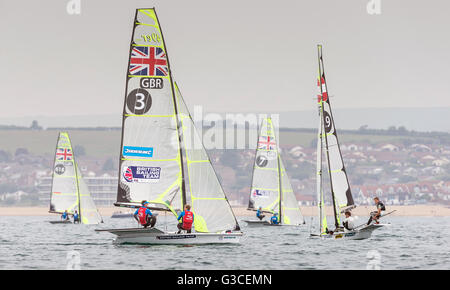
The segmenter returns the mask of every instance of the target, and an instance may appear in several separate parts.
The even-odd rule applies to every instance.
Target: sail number
[[[160,43],[161,41],[161,36],[157,33],[153,33],[151,34],[142,34],[141,37],[144,42],[148,42],[149,43],[153,42]]]
[[[331,117],[328,112],[324,112],[324,116],[325,128],[326,133],[329,133],[331,131],[332,127],[332,121]]]
[[[147,90],[141,89],[136,89],[132,91],[131,91],[127,98],[126,102],[128,110],[135,114],[140,115],[147,113],[151,107],[152,103],[152,99],[150,95]]]

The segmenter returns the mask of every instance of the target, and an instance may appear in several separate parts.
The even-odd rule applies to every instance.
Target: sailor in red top
[[[134,216],[134,217],[140,224],[146,228],[149,226],[153,228],[156,222],[156,216],[153,215],[150,210],[147,206],[148,202],[144,200],[141,207],[135,211]]]
[[[179,222],[182,218],[182,221],[177,224],[178,230],[179,228],[178,234],[181,233],[182,230],[186,230],[188,232],[186,233],[191,233],[192,223],[193,225],[194,219],[194,215],[190,210],[191,206],[187,204],[186,206],[185,204],[185,210],[179,214],[178,219]]]

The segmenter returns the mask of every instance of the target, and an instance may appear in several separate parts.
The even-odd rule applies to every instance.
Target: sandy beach
[[[450,216],[450,207],[439,205],[415,205],[413,206],[388,206],[387,211],[397,210],[391,216]],[[50,216],[54,214],[48,213],[48,207],[0,207],[0,216]],[[366,216],[375,209],[375,207],[367,206],[360,206],[353,210],[353,215],[360,216]],[[255,212],[247,211],[245,207],[233,207],[236,216],[254,216]],[[113,212],[120,211],[125,211],[127,210],[111,207],[106,208],[99,208],[101,215],[106,217],[111,216]],[[317,215],[317,208],[315,207],[301,207],[301,210],[304,216],[313,216]],[[326,208],[327,215],[332,215],[332,210],[331,206]]]

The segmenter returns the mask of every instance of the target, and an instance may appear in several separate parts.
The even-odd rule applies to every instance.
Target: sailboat
[[[295,196],[289,179],[282,161],[278,145],[277,144],[273,123],[271,118],[265,118],[262,122],[258,137],[250,194],[248,210],[255,211],[261,207],[261,212],[271,214],[278,213],[279,225],[288,225],[297,226],[305,223]],[[272,225],[268,221],[264,220],[244,220],[250,226]]]
[[[102,218],[97,209],[86,184],[83,179],[80,171],[76,162],[70,139],[68,133],[64,132],[60,132],[58,137],[53,167],[51,195],[49,213],[62,214],[66,209],[69,215],[73,215],[76,210],[78,213],[80,222],[84,224],[94,224],[103,223]],[[51,221],[49,222],[55,224],[62,223],[71,223],[71,220],[60,220],[58,221]]]
[[[226,197],[186,105],[178,87],[172,76],[164,40],[155,9],[137,9],[134,23],[133,36],[131,44],[126,93],[124,105],[118,191],[116,206],[121,207],[138,208],[143,200],[148,200],[150,210],[172,213],[176,217],[186,204],[190,204],[194,216],[193,233],[179,233],[165,231],[155,228],[134,228],[97,230],[110,232],[116,236],[113,243],[165,244],[238,243],[242,235],[236,218]],[[178,222],[174,219],[174,226]]]
[[[318,95],[319,123],[317,149],[317,193],[318,215],[320,234],[311,234],[311,236],[318,236],[323,238],[342,239],[366,239],[370,237],[373,231],[383,226],[382,224],[360,225],[351,230],[344,229],[341,223],[341,215],[347,211],[350,211],[356,207],[353,198],[338,140],[337,134],[330,103],[324,70],[322,50],[322,46],[318,44],[318,56],[319,66],[317,86],[319,90]],[[334,223],[335,229],[331,231],[328,228],[325,207],[323,187],[322,183],[323,179],[322,160],[322,155],[325,151],[326,160],[330,181]]]

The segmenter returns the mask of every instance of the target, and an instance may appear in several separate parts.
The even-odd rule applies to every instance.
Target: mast
[[[323,198],[322,190],[322,153],[323,147],[322,149],[323,141],[322,142],[323,127],[321,110],[321,106],[319,106],[319,121],[317,151],[317,186],[317,199],[319,214],[319,230],[320,234],[322,233],[323,223],[323,206],[322,202]]]
[[[260,136],[260,131],[262,127],[264,120],[263,120],[259,126],[261,126],[261,128],[257,127],[257,139],[256,146],[255,155],[254,159],[253,164],[252,176],[250,185],[249,202],[248,209],[255,209],[253,205],[252,203],[251,205],[251,196],[252,192],[251,188],[253,184],[254,180],[255,172],[255,166],[258,154],[258,144]],[[249,206],[252,205],[252,208]]]
[[[52,173],[52,183],[50,195],[50,207],[49,211],[54,211],[54,209],[52,207],[52,198],[54,186],[55,172],[56,155],[57,150],[59,142],[60,137],[60,133],[58,133],[57,141],[56,143],[55,150],[54,161],[52,165],[53,166]]]
[[[328,140],[325,135],[325,145],[327,160],[328,169],[330,181],[332,197],[333,209],[334,212],[335,226],[337,228],[339,227],[338,216],[338,212],[336,206],[336,202],[333,187],[333,183],[331,171],[331,167],[329,153]],[[321,62],[322,58],[322,46],[318,44],[318,53],[319,71],[319,75],[318,82],[320,89],[320,100],[321,112],[323,124],[327,123],[326,122],[324,112],[323,104],[324,100],[323,99],[322,78],[324,77],[324,73],[322,70]],[[326,130],[325,133],[326,135]]]
[[[172,94],[174,106],[176,122],[176,126],[178,138],[179,149],[181,168],[182,188],[181,186],[182,196],[182,206],[181,211],[183,211],[186,204],[186,192],[185,181],[184,166],[183,157],[182,144],[180,130],[179,126],[180,122],[179,118],[176,98],[170,64],[168,53],[164,38],[162,29],[159,23],[160,23],[155,9],[152,8],[156,17],[159,28],[161,35],[162,42],[165,50],[167,62],[169,76]]]
[[[278,174],[279,193],[279,211],[280,225],[282,222],[282,194],[283,196],[282,185],[281,169],[280,162],[280,155],[278,149],[279,144],[277,147],[277,156]]]
[[[79,221],[82,221],[81,208],[81,200],[79,184],[78,167],[75,157],[75,153],[72,151],[74,167],[75,169],[75,175],[77,191],[78,203],[78,207]]]
[[[280,144],[280,140],[278,140],[276,150],[277,148],[277,157],[278,177],[278,183],[279,189],[278,187],[279,193],[279,213],[280,225],[282,222],[282,197],[283,193],[282,184],[282,177],[280,161],[280,155],[279,150]],[[268,119],[272,125],[271,128],[274,129],[273,125],[272,120],[273,119],[269,118]],[[275,133],[274,131],[273,133],[276,139]]]

